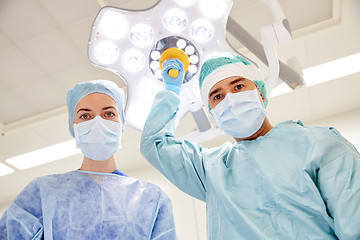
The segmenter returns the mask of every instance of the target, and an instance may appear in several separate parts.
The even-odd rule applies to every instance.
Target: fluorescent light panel
[[[14,169],[11,168],[2,163],[0,163],[0,176],[3,176],[14,172]]]
[[[269,97],[271,98],[272,97],[278,96],[283,94],[291,92],[293,90],[284,82],[282,83],[278,86],[272,90]]]
[[[360,71],[360,53],[358,53],[353,55],[342,58],[303,70],[304,75],[304,79],[307,85],[310,86],[349,75]]]
[[[10,164],[18,169],[22,170],[40,165],[71,156],[82,152],[78,149],[76,149],[76,144],[74,139],[67,141],[47,147],[27,153],[7,159],[6,162]]]
[[[360,53],[355,54],[319,65],[309,68],[303,70],[304,78],[305,82],[308,87],[328,81],[343,77],[355,73],[360,72]],[[270,95],[271,98],[277,96],[293,91],[286,83],[281,83],[278,87],[274,88]]]

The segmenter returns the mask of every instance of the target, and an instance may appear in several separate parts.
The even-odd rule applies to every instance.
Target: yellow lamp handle
[[[174,69],[169,69],[168,73],[170,77],[175,78],[178,76],[178,70]]]
[[[164,63],[166,59],[173,58],[175,59],[176,58],[182,62],[184,66],[184,72],[186,73],[190,63],[188,55],[182,50],[177,48],[167,48],[161,55],[159,61],[161,70],[163,70],[164,69],[163,64]],[[174,69],[170,69],[168,72],[169,76],[173,78],[176,78],[178,75],[178,70]]]

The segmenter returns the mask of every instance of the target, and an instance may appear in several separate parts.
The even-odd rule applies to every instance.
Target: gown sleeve
[[[326,205],[328,213],[334,220],[334,231],[338,238],[345,240],[360,239],[360,159],[360,155],[353,145],[352,145],[344,138],[340,134],[336,129],[330,128],[327,134],[325,134],[321,140],[325,144],[325,149],[321,149],[320,166],[318,173],[317,185]]]
[[[176,235],[175,224],[173,216],[173,212],[172,207],[171,200],[163,193],[160,198],[157,211],[157,215],[155,221],[154,226],[152,230],[151,237],[150,239],[155,240],[173,240],[177,239]]]
[[[27,185],[11,204],[4,214],[0,220],[0,239],[9,240],[25,239],[34,240],[43,239],[43,233],[42,214],[41,207],[40,192],[35,179],[29,184]]]
[[[156,95],[152,109],[145,124],[142,134],[140,148],[142,153],[145,158],[177,187],[188,194],[205,202],[206,194],[206,185],[205,187],[206,176],[204,168],[204,153],[205,149],[200,145],[184,140],[179,140],[175,138],[175,124],[178,106],[180,101],[177,95],[170,91],[165,90],[160,92]]]

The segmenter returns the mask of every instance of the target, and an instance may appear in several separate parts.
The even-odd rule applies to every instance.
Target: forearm
[[[175,138],[175,124],[176,114],[179,103],[179,97],[169,91],[161,91],[155,98],[154,104],[151,112],[146,122],[142,135],[140,147],[142,153],[147,160],[156,168],[161,172],[174,184],[182,190],[193,196],[203,200],[205,199],[205,187],[203,182],[205,178],[205,173],[202,158],[202,146],[185,141],[179,140]],[[191,188],[188,187],[189,180],[193,184]]]
[[[360,202],[360,155],[352,145],[345,139],[344,139],[336,129],[331,128],[331,134],[324,135],[325,137],[320,141],[325,147],[320,151],[322,154],[318,172],[317,185],[327,208],[327,211],[334,220],[334,230],[336,235],[341,239],[360,239],[360,209],[358,206]]]

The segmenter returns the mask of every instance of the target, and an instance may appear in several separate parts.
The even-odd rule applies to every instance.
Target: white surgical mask
[[[73,124],[76,143],[78,148],[80,148],[84,156],[93,160],[100,161],[104,161],[110,158],[115,152],[120,145],[120,143],[122,132],[122,128],[121,123],[103,119],[99,116],[96,116],[95,118],[81,123]]]
[[[235,93],[227,93],[224,99],[213,109],[211,111],[219,127],[226,133],[234,137],[239,138],[243,138],[250,137],[259,130],[266,116],[266,112],[259,98],[258,89]]]

